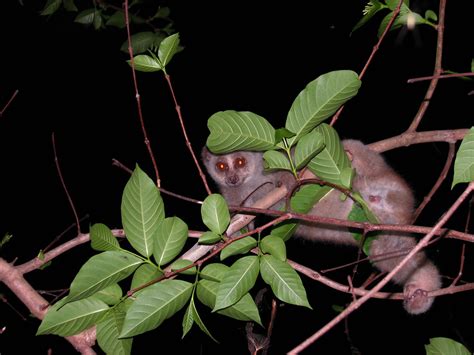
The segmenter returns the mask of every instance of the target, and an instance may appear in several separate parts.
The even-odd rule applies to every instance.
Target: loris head
[[[220,155],[211,153],[205,146],[202,150],[202,159],[210,175],[218,185],[232,188],[233,187],[239,187],[247,182],[257,175],[262,175],[263,170],[262,157],[261,153],[245,151],[238,151]]]

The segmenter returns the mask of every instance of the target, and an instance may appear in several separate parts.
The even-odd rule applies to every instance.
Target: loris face
[[[256,153],[241,151],[220,155],[212,154],[206,147],[202,152],[202,157],[208,171],[214,180],[220,185],[224,185],[228,187],[239,187],[250,179],[258,170],[263,168],[258,166],[258,162],[262,160],[260,155],[257,160],[254,155],[258,153]]]

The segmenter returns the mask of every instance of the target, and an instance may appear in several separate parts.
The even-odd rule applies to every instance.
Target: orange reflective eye
[[[237,157],[239,158],[236,158],[234,164],[237,168],[241,168],[245,166],[246,165],[246,161],[245,158],[241,157]]]
[[[216,166],[217,170],[222,171],[228,170],[227,169],[227,164],[223,162],[217,162],[215,166]]]

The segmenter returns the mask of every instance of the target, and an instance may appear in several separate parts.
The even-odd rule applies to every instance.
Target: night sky
[[[126,38],[125,31],[114,29],[98,31],[73,23],[74,14],[62,12],[49,18],[37,15],[41,5],[31,0],[0,5],[2,60],[0,80],[0,108],[17,88],[19,94],[0,120],[1,197],[3,203],[0,234],[13,233],[14,239],[0,251],[5,260],[21,263],[29,260],[75,221],[56,172],[51,137],[53,131],[62,172],[80,218],[85,217],[81,231],[87,232],[90,224],[101,222],[112,228],[120,228],[120,199],[129,175],[111,164],[113,157],[132,169],[137,162],[150,176],[153,171],[140,128],[130,70],[120,46]],[[293,100],[306,85],[320,75],[333,70],[348,69],[360,72],[376,42],[376,33],[382,14],[349,37],[351,29],[361,16],[365,1],[290,2],[286,5],[273,2],[227,1],[170,2],[171,14],[185,50],[175,56],[168,68],[194,150],[199,153],[208,135],[206,121],[213,113],[228,109],[253,112],[266,118],[276,127],[282,127]],[[429,83],[406,84],[407,79],[432,74],[437,32],[424,25],[413,31],[395,31],[386,38],[364,78],[360,93],[349,102],[335,127],[342,138],[356,138],[370,143],[402,133],[412,121]],[[461,326],[462,322],[472,321],[472,292],[438,298],[431,312],[417,317],[407,316],[399,302],[373,300],[349,318],[347,326],[354,345],[364,354],[423,354],[423,345],[434,336],[451,337],[474,349],[472,330]],[[204,199],[205,191],[185,145],[169,91],[161,73],[137,73],[144,117],[164,188],[197,199]],[[218,347],[196,328],[182,341],[180,319],[170,320],[156,331],[135,339],[134,354],[157,353],[162,343],[192,354],[246,354],[244,324],[212,314],[203,306],[201,313],[210,331],[222,342]],[[273,338],[272,354],[282,354],[294,347],[334,317],[333,304],[344,305],[350,297],[303,278],[314,311],[287,305],[281,307]],[[472,125],[473,83],[450,78],[440,82],[420,130],[468,128]],[[418,201],[422,200],[436,180],[444,164],[448,144],[432,143],[389,151],[385,156],[414,188]],[[447,6],[443,69],[459,72],[468,72],[474,54],[472,20],[474,2],[451,2]],[[34,337],[39,321],[32,319],[23,322],[9,307],[2,305],[0,326],[7,325],[7,330],[0,338],[0,354],[22,353],[31,343],[41,355],[51,346],[54,353],[74,353],[69,344],[56,336]],[[43,290],[67,288],[82,263],[94,253],[85,245],[57,259],[47,270],[34,272],[26,276],[35,288]],[[289,242],[289,257],[317,270],[329,268],[354,260],[356,253],[353,249]],[[461,242],[445,239],[428,251],[445,276],[453,277],[457,274]],[[451,176],[418,221],[420,225],[432,225],[462,191],[462,185],[450,192]],[[350,345],[341,323],[306,353],[351,354]],[[167,216],[177,215],[186,221],[191,229],[202,230],[199,206],[164,196]],[[473,280],[473,247],[467,244],[465,281]],[[450,227],[463,232],[467,211],[465,205],[450,223]],[[436,1],[412,1],[412,8],[423,13],[429,7],[438,12]],[[29,312],[3,287],[0,292],[27,318]],[[344,283],[347,271],[328,275]],[[75,237],[73,228],[62,240]]]

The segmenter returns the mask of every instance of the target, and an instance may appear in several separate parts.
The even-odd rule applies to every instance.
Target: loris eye
[[[220,171],[224,171],[228,170],[228,165],[226,163],[222,162],[217,162],[215,165],[217,170]]]
[[[239,157],[234,160],[234,166],[237,168],[242,168],[246,165],[246,161],[245,158],[241,157]]]

